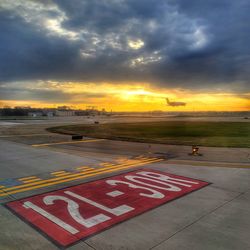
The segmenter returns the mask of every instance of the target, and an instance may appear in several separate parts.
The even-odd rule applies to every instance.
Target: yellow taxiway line
[[[98,172],[104,169],[93,169],[94,170],[82,171],[79,173],[74,173],[70,174],[70,177],[74,177],[81,176],[81,175],[86,173],[87,172]],[[11,187],[4,189],[4,191],[8,191],[24,187],[34,186],[35,185],[31,183],[29,184],[23,184],[16,186]],[[68,177],[56,177],[54,178],[49,179],[45,180],[42,180],[38,183],[34,184],[41,184],[55,181],[63,179],[65,179]],[[113,169],[117,167],[124,166],[129,166],[131,165],[127,163],[125,164],[120,164],[113,166],[115,167],[111,167],[108,169]],[[142,162],[142,161],[136,163],[147,163],[149,161],[154,161],[156,159],[160,160],[157,158],[151,158],[147,160]],[[107,168],[103,168],[105,169]]]
[[[94,170],[84,171],[84,173],[80,173],[72,174],[69,176],[52,178],[52,179],[37,181],[34,183],[23,184],[18,186],[7,188],[2,189],[0,192],[0,196],[7,196],[7,195],[36,189],[51,186],[57,184],[85,178],[95,176],[99,174],[114,172],[114,171],[121,170],[148,164],[158,162],[163,160],[164,159],[155,158],[151,158],[146,161],[142,161],[132,164],[121,164],[117,165],[114,167],[98,169]]]
[[[20,178],[17,180],[24,181],[33,179],[37,179],[39,177],[35,176],[30,176],[28,177]]]
[[[85,170],[94,169],[92,168],[87,166],[83,166],[81,167],[77,167],[76,170]]]
[[[23,183],[34,183],[41,180],[40,178],[36,178],[38,179],[34,179],[23,181]]]
[[[36,144],[31,145],[34,147],[40,147],[54,145],[69,144],[85,143],[92,142],[102,141],[106,139],[88,139],[90,140],[86,140],[72,141],[56,142],[52,143]]]

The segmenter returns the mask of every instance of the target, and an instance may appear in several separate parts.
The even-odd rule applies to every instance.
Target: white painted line
[[[127,205],[122,205],[114,208],[110,208],[105,206],[101,204],[91,200],[85,197],[79,195],[70,191],[63,192],[69,195],[82,201],[92,205],[105,211],[117,216],[119,216],[123,214],[127,213],[133,210],[134,210],[134,208]]]
[[[71,226],[65,222],[63,221],[51,214],[39,207],[32,203],[32,202],[27,201],[23,203],[23,207],[27,208],[27,209],[31,208],[32,209],[41,215],[45,217],[59,226],[63,228],[67,231],[72,234],[75,234],[79,232],[77,229]]]
[[[105,194],[111,197],[115,197],[125,194],[123,192],[117,190],[113,191]]]

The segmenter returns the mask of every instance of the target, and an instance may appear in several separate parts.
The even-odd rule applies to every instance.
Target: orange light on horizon
[[[158,110],[167,111],[250,111],[250,93],[247,93],[242,96],[232,93],[202,93],[181,89],[163,89],[152,87],[146,83],[124,84],[119,84],[103,83],[99,84],[95,83],[80,83],[64,82],[60,83],[54,82],[46,82],[46,87],[40,83],[37,88],[63,92],[69,96],[68,101],[55,101],[55,102],[46,100],[42,101],[28,100],[0,100],[0,106],[2,107],[6,105],[14,107],[15,106],[31,106],[37,108],[44,108],[42,107],[54,108],[65,105],[77,108],[84,109],[88,106],[98,106],[99,109],[104,108],[107,110],[137,112]],[[166,97],[173,101],[187,102],[187,105],[183,107],[171,107],[166,105],[165,97]]]

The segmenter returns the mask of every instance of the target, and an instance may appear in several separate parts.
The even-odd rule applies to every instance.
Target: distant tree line
[[[7,107],[5,107],[0,109],[0,115],[3,116],[29,116],[27,115],[31,112],[39,112],[43,113],[44,110],[43,109],[27,108],[17,107],[13,108]],[[45,113],[44,115],[46,115]]]
[[[2,108],[0,111],[1,115],[4,116],[27,116],[29,111],[29,110],[24,109],[20,108]]]
[[[57,115],[59,116],[59,112],[64,113],[62,112],[66,112],[73,111],[72,115],[81,116],[87,116],[104,115],[108,115],[108,114],[105,110],[99,111],[95,109],[81,110],[77,110],[73,109],[65,108],[67,106],[62,106],[64,107],[52,108],[42,108],[22,107],[16,107],[12,108],[10,107],[6,107],[0,108],[0,116],[47,116],[52,113],[52,116]]]

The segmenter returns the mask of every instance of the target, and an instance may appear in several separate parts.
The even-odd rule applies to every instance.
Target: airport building
[[[70,116],[74,116],[75,115],[75,111],[73,110],[56,110],[55,113],[56,116],[62,116],[60,117]]]

